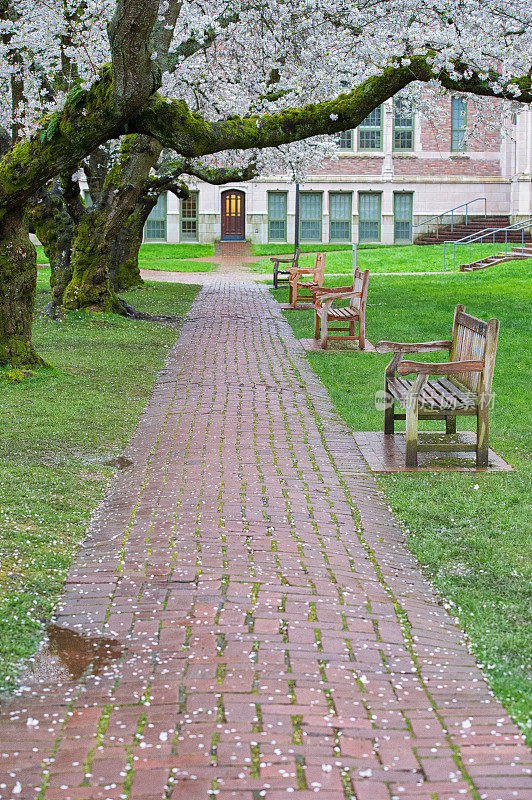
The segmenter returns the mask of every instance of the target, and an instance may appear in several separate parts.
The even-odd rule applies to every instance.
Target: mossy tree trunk
[[[144,283],[140,273],[139,262],[139,252],[143,239],[144,228],[147,218],[157,202],[157,197],[141,198],[121,229],[116,236],[111,248],[109,264],[109,279],[113,290],[117,292],[129,290]]]
[[[139,251],[143,240],[144,226],[161,193],[171,191],[180,199],[187,199],[190,195],[187,185],[179,180],[180,170],[175,173],[153,177],[147,181],[134,209],[119,232],[112,246],[109,267],[109,277],[112,288],[116,291],[123,291],[143,284],[139,266]]]
[[[72,252],[72,276],[63,296],[63,306],[68,309],[85,309],[124,313],[124,307],[111,286],[109,274],[113,244],[134,211],[150,172],[156,163],[161,151],[160,145],[148,136],[128,136],[123,140],[120,156],[107,175],[102,191],[96,203],[90,208],[85,210],[76,226]]]
[[[0,223],[0,364],[27,365],[46,365],[35,351],[31,340],[36,290],[36,250],[29,237],[29,228],[27,216],[21,211],[13,211],[5,215]]]
[[[82,309],[122,313],[120,302],[110,287],[107,270],[111,246],[105,215],[98,213],[97,209],[88,209],[76,227],[72,251],[72,276],[63,294],[63,307],[67,309]]]
[[[29,214],[37,236],[49,260],[51,273],[50,282],[52,297],[46,310],[52,317],[61,306],[65,289],[70,280],[72,271],[71,258],[74,229],[74,221],[67,209],[63,194],[57,181],[49,190],[42,191],[32,205]]]

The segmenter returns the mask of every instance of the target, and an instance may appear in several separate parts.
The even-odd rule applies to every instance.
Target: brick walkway
[[[337,418],[328,397],[267,290],[250,284],[222,280],[202,288],[125,454],[134,464],[119,473],[92,523],[91,533],[71,570],[48,648],[36,662],[35,675],[0,717],[0,797],[49,800],[198,799],[279,800],[292,794],[299,799],[414,800],[531,800],[530,755],[501,706],[492,697],[459,632],[420,573],[349,431]],[[94,666],[78,677],[91,658]]]

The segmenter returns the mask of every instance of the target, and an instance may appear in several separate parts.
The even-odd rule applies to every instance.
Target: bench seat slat
[[[471,402],[475,397],[474,393],[469,391],[466,387],[463,388],[458,386],[446,377],[440,377],[439,381],[446,389],[457,397],[462,403],[467,404],[471,404]]]
[[[436,380],[429,380],[423,387],[420,394],[419,401],[421,407],[430,409],[443,411],[447,409],[451,410],[471,408],[474,408],[476,404],[476,399],[474,395],[468,397],[464,394],[460,396],[453,392]],[[413,381],[398,377],[388,380],[388,389],[393,395],[402,405],[406,404],[408,394],[413,384]]]
[[[355,317],[358,317],[359,313],[357,309],[348,307],[344,308],[334,308],[328,311],[328,319],[347,319]]]

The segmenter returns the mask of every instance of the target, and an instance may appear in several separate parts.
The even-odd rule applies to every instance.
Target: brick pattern
[[[467,122],[470,132],[467,148],[467,152],[491,152],[498,154],[501,143],[501,130],[494,124],[500,112],[500,100],[483,100],[484,108],[478,112],[473,99],[469,98],[467,105]],[[435,101],[439,108],[437,117],[422,122],[421,133],[422,149],[442,152],[448,154],[451,147],[451,102],[448,98],[441,101]]]
[[[501,168],[499,160],[477,159],[471,159],[466,156],[459,156],[436,158],[408,158],[394,157],[393,162],[395,175],[428,176],[473,176],[479,177],[500,176]]]
[[[41,669],[45,651],[18,694],[0,715],[0,798],[31,800],[194,800],[198,799],[279,800],[293,794],[300,800],[479,800],[531,800],[530,754],[502,707],[492,696],[461,635],[421,574],[350,432],[341,421],[271,296],[264,288],[227,279],[202,288],[124,455],[134,463],[119,473],[94,517],[88,537],[71,569],[54,622],[73,631],[100,655],[80,680]]]
[[[354,156],[341,157],[334,160],[324,160],[320,167],[313,170],[312,174],[319,177],[323,176],[325,178],[329,175],[351,175],[355,176],[368,175],[381,175],[383,166],[383,155],[375,157],[370,157],[365,155],[361,156],[353,155]]]

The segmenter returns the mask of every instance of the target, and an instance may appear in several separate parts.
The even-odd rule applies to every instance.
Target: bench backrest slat
[[[314,278],[315,282],[320,286],[323,286],[324,273],[326,257],[326,253],[317,253],[316,258]]]
[[[364,310],[366,304],[369,280],[369,269],[367,269],[362,272],[357,267],[354,272],[352,285],[353,291],[361,294],[361,298],[352,298],[350,303],[351,307],[357,307]]]
[[[449,361],[482,361],[486,364],[482,373],[472,372],[459,373],[455,378],[457,382],[476,393],[489,393],[491,389],[494,363],[499,327],[499,320],[491,319],[486,322],[466,313],[463,305],[457,305],[455,309],[452,337],[452,344],[449,357]]]

